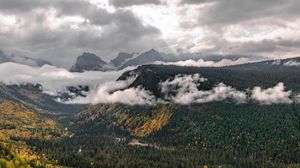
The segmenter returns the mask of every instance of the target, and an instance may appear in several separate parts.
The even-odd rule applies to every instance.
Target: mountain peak
[[[111,59],[111,63],[117,67],[121,66],[122,64],[130,59],[135,55],[133,54],[126,53],[124,52],[120,52],[117,56],[117,57],[112,60]]]
[[[154,53],[160,53],[158,51],[152,48],[152,49],[146,52],[147,54],[147,52]]]
[[[141,54],[137,57],[133,59],[128,60],[128,61],[123,64],[123,67],[130,66],[134,66],[148,64],[152,63],[156,61],[163,61],[164,58],[163,58],[162,54],[157,51],[153,49],[150,50],[145,52]]]
[[[96,60],[100,61],[98,60],[104,61],[102,59],[95,54],[93,53],[87,52],[83,52],[83,54],[78,57],[77,60],[80,59],[84,58],[85,59],[91,60],[92,59]]]
[[[76,61],[75,65],[72,66],[70,70],[71,72],[75,72],[92,71],[103,70],[104,66],[108,64],[95,54],[87,52],[84,52],[82,55],[78,56],[77,60]]]

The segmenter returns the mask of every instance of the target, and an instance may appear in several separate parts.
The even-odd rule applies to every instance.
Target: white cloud
[[[156,64],[170,65],[185,66],[202,67],[220,67],[234,65],[243,64],[251,62],[248,58],[240,58],[236,60],[234,60],[224,59],[220,61],[216,62],[212,61],[206,61],[202,59],[196,60],[189,59],[189,60],[174,62],[169,62],[163,63],[159,62]]]
[[[290,60],[286,62],[284,62],[281,60],[276,60],[271,63],[274,65],[280,65],[293,67],[298,66],[300,66],[300,62],[298,62],[294,60]]]
[[[251,98],[261,103],[262,104],[274,104],[287,103],[291,103],[293,102],[291,98],[292,91],[285,91],[285,87],[283,83],[281,82],[272,88],[264,89],[263,89],[260,87],[254,87],[254,90],[253,88]]]
[[[231,99],[239,103],[246,102],[251,99],[263,104],[291,103],[294,101],[298,102],[300,96],[292,97],[292,91],[286,91],[283,83],[278,83],[275,87],[264,89],[258,86],[252,89],[248,99],[247,95],[244,91],[239,91],[232,87],[221,83],[218,84],[209,90],[199,90],[198,88],[208,80],[198,74],[188,75],[177,75],[174,79],[161,82],[160,85],[161,92],[165,95],[163,100],[159,100],[150,92],[140,87],[129,87],[134,80],[134,78],[121,81],[115,81],[122,73],[133,68],[128,68],[121,71],[104,72],[94,71],[79,73],[72,73],[64,69],[47,65],[40,67],[31,67],[26,65],[22,65],[14,63],[4,63],[0,65],[0,82],[8,85],[17,84],[17,85],[30,83],[33,84],[41,84],[44,92],[50,94],[55,94],[62,91],[66,91],[67,86],[87,85],[91,88],[86,97],[78,97],[68,102],[69,103],[121,103],[133,105],[134,104],[151,104],[173,102],[180,104],[200,103],[204,103],[216,101],[222,101],[226,99]]]
[[[205,78],[201,77],[197,74],[192,75],[178,75],[172,80],[168,80],[164,82],[160,83],[162,93],[166,94],[165,98],[176,103],[180,104],[203,103],[211,102],[216,101],[221,101],[227,99],[232,99],[239,103],[245,102],[247,98],[246,94],[222,83],[220,83],[212,89],[207,91],[199,90],[198,86],[203,82],[207,80]]]
[[[65,87],[72,86],[85,85],[89,86],[91,90],[87,93],[87,97],[78,97],[73,100],[65,103],[110,103],[139,104],[155,104],[155,97],[151,95],[151,93],[140,88],[127,88],[133,80],[133,78],[125,81],[115,81],[118,77],[126,71],[133,69],[133,67],[131,67],[118,71],[103,72],[99,71],[89,71],[81,73],[74,73],[62,68],[58,68],[53,66],[45,65],[41,67],[34,67],[13,63],[4,63],[0,65],[0,82],[8,85],[17,84],[15,85],[28,84],[41,84],[44,92],[48,94],[55,95],[60,92],[67,91]]]
[[[155,97],[149,92],[143,89],[139,88],[128,88],[128,86],[132,83],[134,79],[132,78],[127,80],[121,81],[116,81],[108,82],[98,86],[98,87],[90,92],[87,97],[79,97],[66,103],[90,103],[94,104],[101,103],[121,103],[133,105],[136,104],[155,104],[156,102]]]
[[[8,85],[17,84],[17,85],[30,83],[33,84],[41,84],[43,87],[43,91],[50,94],[55,94],[61,91],[65,91],[67,86],[71,86],[86,85],[92,88],[96,87],[100,84],[102,84],[108,81],[116,80],[121,74],[128,70],[134,69],[131,67],[118,71],[103,72],[97,71],[90,71],[82,73],[72,73],[65,69],[47,65],[40,67],[34,67],[13,63],[4,63],[0,65],[0,82]]]
[[[289,61],[284,63],[285,66],[300,66],[300,62],[295,61],[291,60]]]

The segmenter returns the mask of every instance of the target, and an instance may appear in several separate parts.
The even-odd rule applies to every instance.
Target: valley
[[[45,94],[39,85],[0,85],[0,111],[1,121],[0,126],[1,148],[1,155],[0,165],[8,164],[16,166],[18,157],[21,163],[37,167],[55,166],[64,167],[194,167],[299,167],[300,149],[300,104],[291,97],[296,97],[300,87],[299,82],[299,68],[273,64],[274,60],[263,62],[221,67],[189,67],[169,65],[143,65],[120,76],[117,81],[126,80],[132,76],[136,76],[131,84],[122,89],[142,88],[152,93],[156,100],[156,104],[93,103],[89,104],[73,104],[56,101],[57,96]],[[193,102],[188,104],[172,102],[173,92],[168,95],[162,89],[162,82],[167,81],[168,85],[185,78],[178,78],[181,74],[188,75],[199,74],[205,78],[196,80],[201,85],[188,85],[190,90],[197,89],[197,94],[216,94],[213,88],[220,82],[243,91],[238,93],[248,99],[241,103],[236,102],[235,97],[222,96],[203,103]],[[260,86],[264,89],[275,86],[279,82],[283,82],[286,87],[281,90],[283,97],[268,104],[253,98],[253,87]],[[221,93],[229,95],[239,91],[232,89]],[[180,85],[175,85],[173,90],[180,89]],[[25,157],[33,158],[34,162],[27,159],[21,159]],[[291,60],[283,60],[283,63]]]
[[[300,168],[300,0],[104,0],[0,0],[0,168]]]

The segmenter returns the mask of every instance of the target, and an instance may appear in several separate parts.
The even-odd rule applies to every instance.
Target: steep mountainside
[[[58,120],[64,123],[67,122],[69,117],[78,112],[86,106],[84,105],[73,105],[61,103],[57,101],[56,100],[57,97],[48,95],[42,92],[43,91],[39,88],[42,86],[38,85],[34,85],[30,84],[24,85],[11,85],[7,86],[3,84],[0,84],[0,99],[15,101],[21,102],[27,105],[37,109],[40,109],[42,113],[58,121]]]
[[[134,82],[132,83],[130,87],[134,87],[141,86],[155,94],[158,98],[160,95],[159,83],[168,79],[172,79],[178,74],[193,74],[197,73],[204,77],[208,79],[208,82],[204,85],[202,89],[206,89],[211,87],[220,82],[238,89],[242,89],[243,90],[257,86],[267,87],[271,87],[275,86],[279,82],[284,82],[285,86],[289,89],[298,90],[300,89],[300,66],[292,66],[286,65],[285,66],[286,62],[299,61],[300,63],[300,58],[289,59],[281,60],[279,65],[277,62],[279,61],[265,61],[257,63],[252,63],[241,65],[232,66],[224,67],[189,67],[161,65],[147,65],[141,66],[134,70],[126,72],[117,80],[123,80],[127,78],[133,74],[138,74],[138,76]]]
[[[300,129],[299,125],[300,119],[300,108],[298,104],[288,105],[259,105],[254,103],[237,105],[229,102],[220,102],[198,105],[182,106],[171,104],[152,106],[130,106],[118,104],[101,104],[89,106],[88,108],[77,115],[70,129],[75,133],[72,143],[82,144],[81,139],[93,139],[89,145],[84,145],[83,153],[88,153],[98,145],[99,149],[99,153],[90,158],[98,165],[102,165],[101,161],[97,161],[97,155],[104,157],[107,165],[116,158],[121,156],[130,160],[134,160],[140,166],[144,167],[148,164],[158,166],[167,165],[172,167],[180,165],[183,167],[190,167],[195,164],[201,165],[206,164],[212,167],[220,166],[225,167],[285,167],[294,163],[299,163],[300,153]],[[122,165],[133,166],[132,162],[118,163]],[[106,155],[101,154],[102,148],[109,151]],[[114,146],[113,149],[106,149],[106,145]],[[155,163],[151,158],[155,156]],[[173,162],[168,156],[174,158]],[[100,145],[100,141],[105,143]]]
[[[117,103],[97,104],[84,106],[64,104],[54,101],[55,97],[43,94],[39,85],[32,85],[10,86],[0,85],[0,113],[0,117],[7,119],[0,122],[1,131],[0,136],[7,143],[21,143],[39,156],[45,155],[50,162],[69,167],[196,167],[247,167],[299,167],[300,159],[300,103],[263,105],[254,101],[238,104],[227,100],[209,103],[182,105],[169,103],[149,105],[128,105]],[[169,66],[159,65],[145,65],[123,74],[118,80],[125,79],[133,75],[139,75],[129,87],[143,87],[159,97],[160,93],[159,82],[173,78],[179,74],[193,74],[197,73],[208,79],[199,89],[208,90],[220,81],[235,88],[245,90],[254,86],[271,87],[282,81],[290,90],[300,91],[300,66],[298,66],[299,58],[276,61],[269,61],[218,68],[206,68]],[[66,127],[66,131],[62,131],[61,126]]]
[[[47,139],[51,139],[58,136],[62,136],[67,133],[60,129],[59,125],[54,121],[41,115],[35,110],[19,102],[3,100],[0,100],[0,119],[1,117],[0,126],[0,138],[2,141],[11,140],[26,140],[32,138]]]
[[[52,141],[58,138],[61,138],[69,135],[68,131],[65,131],[53,120],[46,117],[42,115],[36,110],[21,103],[16,101],[11,101],[0,99],[0,163],[0,167],[54,167],[50,161],[42,154],[38,154],[33,150],[33,146],[29,146],[26,141],[35,140],[43,141],[46,140],[50,140]]]
[[[130,106],[119,104],[100,104],[96,105],[91,105],[77,115],[75,119],[74,124],[71,128],[74,130],[80,130],[80,134],[84,134],[93,130],[98,134],[105,133],[118,134],[118,133],[126,135],[126,133],[134,136],[141,137],[148,135],[162,128],[168,121],[176,108],[176,106],[170,105],[148,106]]]

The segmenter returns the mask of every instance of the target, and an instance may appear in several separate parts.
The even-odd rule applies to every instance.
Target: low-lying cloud
[[[76,97],[73,99],[67,101],[64,103],[84,103],[88,104],[107,103],[121,103],[133,105],[137,104],[141,105],[146,104],[153,105],[159,103],[165,103],[172,102],[180,104],[203,103],[218,101],[222,101],[228,99],[238,103],[244,103],[252,101],[267,105],[272,104],[282,104],[299,103],[300,96],[293,96],[292,91],[285,89],[284,83],[280,82],[276,86],[268,88],[263,88],[258,86],[245,91],[240,91],[230,86],[218,82],[215,86],[208,90],[199,89],[209,80],[199,74],[187,75],[177,75],[173,78],[159,83],[161,93],[165,96],[159,98],[155,97],[151,92],[146,90],[141,87],[130,87],[136,76],[122,81],[116,81],[117,78],[126,71],[134,68],[129,68],[119,71],[104,72],[94,71],[79,73],[72,73],[65,69],[47,65],[40,67],[31,67],[26,65],[22,65],[14,63],[4,63],[0,65],[0,82],[7,85],[38,84],[42,85],[43,92],[53,95],[57,95],[61,92],[67,91],[67,87],[80,85],[85,86],[89,86],[90,90],[86,93],[86,97]]]
[[[254,87],[254,90],[253,88],[251,98],[254,100],[259,102],[263,104],[281,104],[292,103],[293,101],[291,98],[292,91],[285,91],[285,87],[283,83],[281,82],[272,88],[263,89],[260,87]]]
[[[13,63],[4,63],[0,65],[0,82],[7,85],[11,85],[16,84],[16,85],[29,84],[27,83],[34,84],[41,84],[45,93],[52,94],[57,94],[55,93],[66,91],[66,87],[71,86],[85,85],[91,88],[95,88],[100,84],[106,83],[108,81],[112,81],[117,79],[120,75],[126,71],[133,69],[133,67],[131,67],[118,71],[103,72],[99,71],[89,71],[81,73],[74,73],[62,68],[58,68],[53,66],[47,65],[40,67],[34,67]]]
[[[224,59],[222,60],[217,62],[211,61],[206,61],[202,59],[196,60],[189,59],[189,60],[174,62],[169,62],[161,63],[159,64],[168,65],[185,66],[202,67],[220,67],[234,65],[243,64],[251,62],[252,61],[247,58],[240,58],[236,60]]]
[[[300,66],[300,62],[294,61],[290,60],[292,61],[285,62],[284,65],[287,66]]]
[[[128,86],[132,83],[134,79],[128,79],[128,80],[108,82],[98,86],[94,91],[93,89],[87,97],[79,97],[75,99],[68,102],[66,103],[82,103],[86,104],[93,103],[91,104],[106,103],[120,103],[132,105],[139,104],[139,105],[146,104],[155,104],[156,102],[155,97],[151,94],[152,93],[141,88],[128,88]]]
[[[222,101],[228,99],[233,100],[238,103],[244,103],[248,102],[252,100],[261,104],[269,105],[272,104],[289,104],[295,102],[300,102],[300,95],[292,97],[292,91],[286,91],[284,83],[280,82],[276,86],[264,89],[258,86],[249,91],[239,91],[232,87],[221,83],[218,84],[210,90],[198,90],[199,86],[204,83],[208,79],[201,77],[197,74],[192,75],[178,75],[172,80],[168,80],[160,83],[161,91],[165,95],[165,99],[179,104],[204,103],[216,101]]]
[[[222,83],[219,83],[218,85],[207,91],[199,90],[198,88],[206,79],[197,74],[192,75],[183,75],[185,76],[178,75],[172,80],[168,80],[164,82],[160,83],[162,93],[166,94],[165,98],[170,101],[180,104],[203,103],[211,102],[216,101],[221,101],[227,99],[231,99],[239,103],[245,102],[246,98],[246,94]]]
[[[272,64],[275,65],[280,65],[293,67],[297,66],[295,67],[300,66],[300,62],[298,62],[294,60],[290,60],[286,62],[284,62],[281,60],[275,60],[275,62],[274,60]]]

